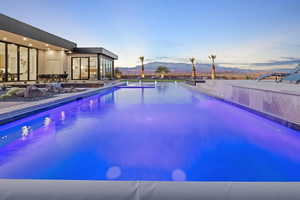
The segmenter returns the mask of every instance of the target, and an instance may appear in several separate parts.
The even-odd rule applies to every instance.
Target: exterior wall
[[[63,74],[65,69],[67,68],[66,63],[67,65],[66,59],[67,59],[66,55],[64,51],[56,51],[50,50],[45,52],[45,72],[48,74]]]
[[[63,74],[65,70],[66,71],[68,72],[68,68],[67,57],[64,51],[58,51],[50,50],[46,51],[40,50],[39,53],[39,74]]]
[[[254,81],[231,81],[217,80],[215,81],[207,80],[205,84],[201,83],[197,84],[197,88],[203,92],[211,95],[216,96],[229,101],[248,107],[252,109],[280,119],[300,125],[300,85],[290,85],[292,84],[285,85],[281,82],[278,86],[278,83],[266,83]]]
[[[38,50],[38,74],[45,74],[45,51],[41,50]]]

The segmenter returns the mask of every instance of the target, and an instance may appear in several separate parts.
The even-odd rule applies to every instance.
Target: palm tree
[[[141,78],[143,79],[145,77],[144,68],[144,56],[143,56],[139,57],[139,58],[141,62]]]
[[[216,70],[214,62],[215,58],[216,60],[216,55],[213,55],[213,54],[207,57],[211,60],[212,60],[212,65],[211,74],[211,78],[213,81],[216,77]]]
[[[158,66],[155,72],[160,74],[160,78],[162,78],[163,79],[165,74],[169,73],[171,71],[165,66]]]
[[[195,58],[193,57],[191,58],[189,58],[189,59],[192,64],[192,78],[195,79],[196,77],[196,71],[195,62]]]

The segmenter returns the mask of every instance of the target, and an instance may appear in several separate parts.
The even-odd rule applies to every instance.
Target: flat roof
[[[73,53],[86,54],[99,54],[104,55],[113,59],[118,59],[118,56],[115,54],[101,47],[78,47],[73,49]]]
[[[0,30],[2,30],[20,35],[49,44],[57,46],[68,49],[72,49],[76,47],[76,43],[67,40],[37,28],[25,23],[12,18],[0,13]]]

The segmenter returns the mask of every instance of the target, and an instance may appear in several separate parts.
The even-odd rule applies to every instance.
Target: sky
[[[0,12],[4,14],[17,19],[74,42],[81,46],[96,47],[101,46],[117,54],[119,58],[115,65],[119,67],[130,67],[138,65],[140,56],[144,56],[147,62],[159,61],[164,62],[188,62],[188,58],[195,57],[198,63],[209,63],[208,55],[213,54],[217,55],[216,63],[226,67],[235,67],[253,69],[288,68],[295,67],[300,61],[300,0],[165,0],[25,0],[1,0]]]

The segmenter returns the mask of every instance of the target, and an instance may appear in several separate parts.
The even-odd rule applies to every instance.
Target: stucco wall
[[[39,51],[39,74],[61,74],[65,72],[63,71],[67,71],[68,73],[68,68],[67,57],[64,51],[59,51],[50,50],[46,51]]]

